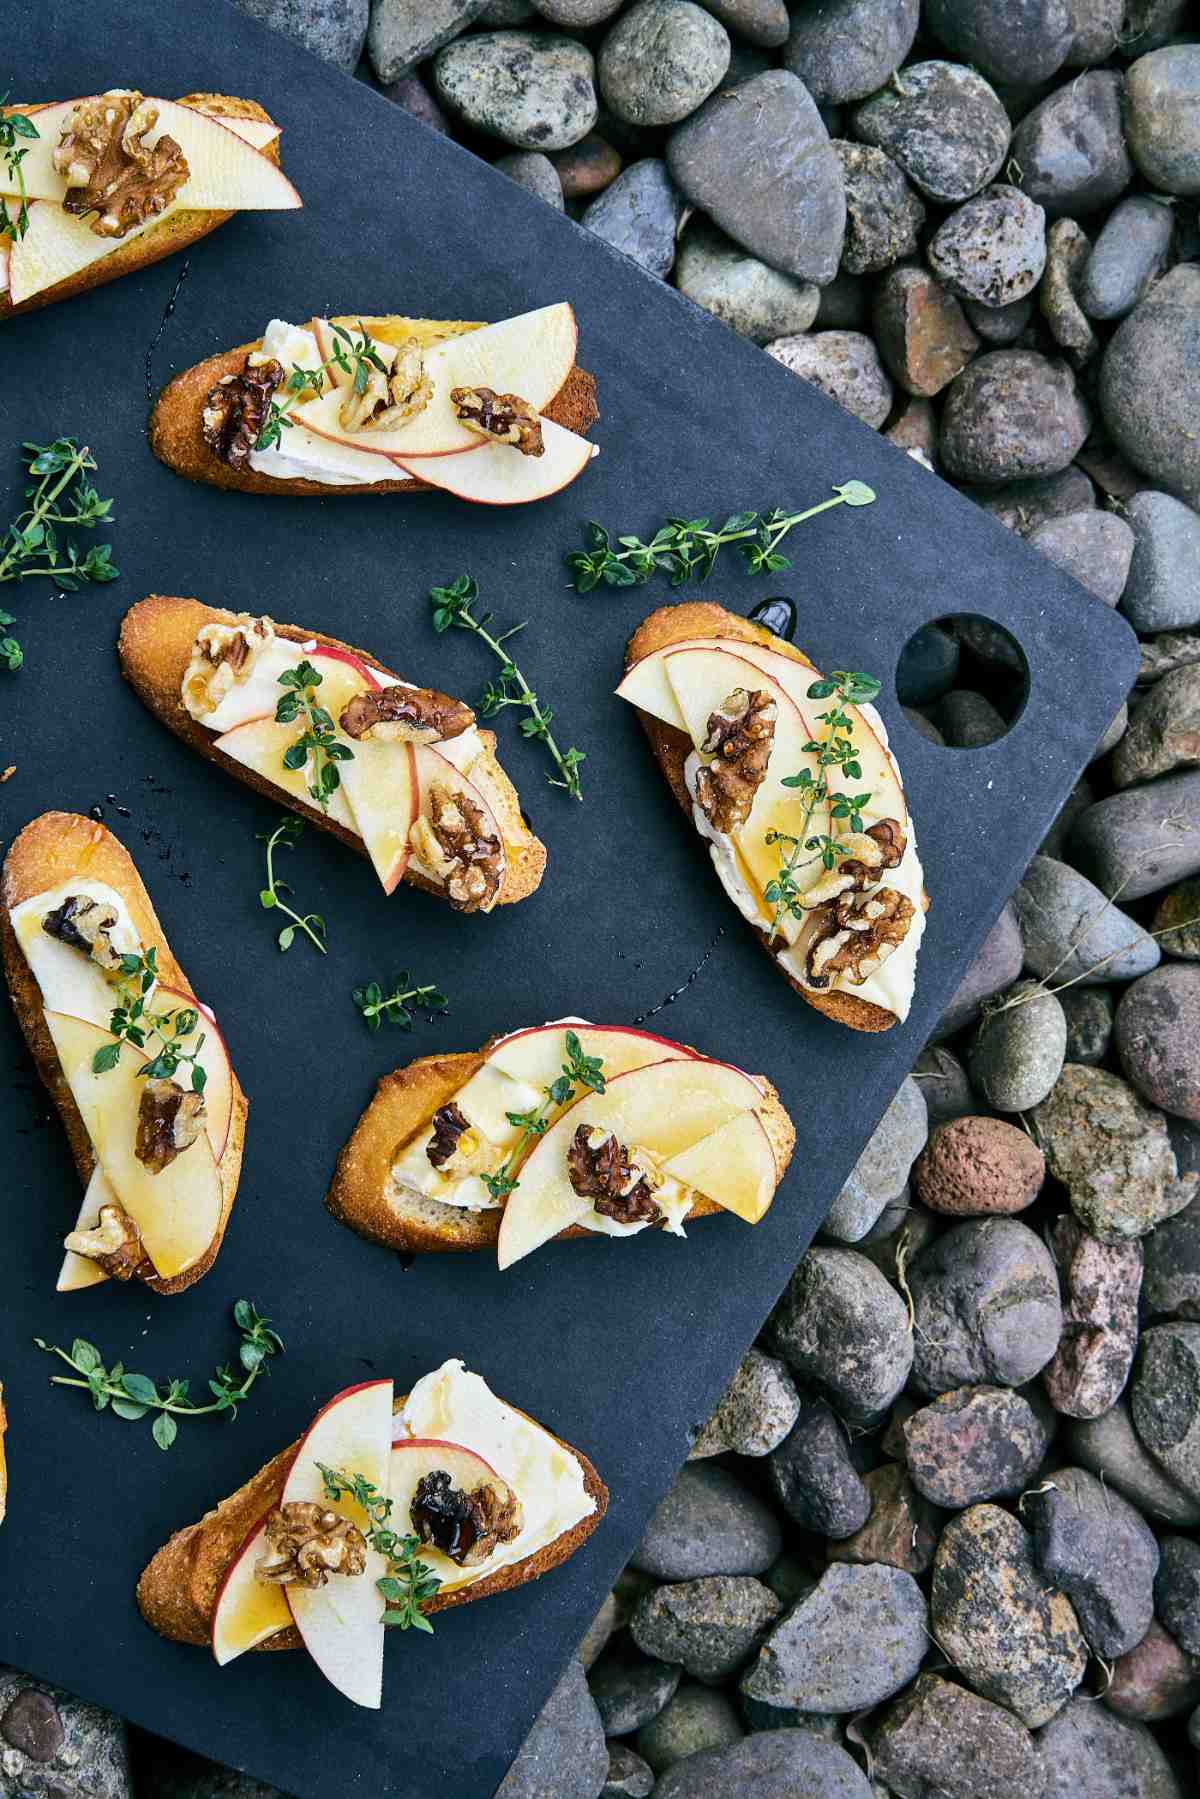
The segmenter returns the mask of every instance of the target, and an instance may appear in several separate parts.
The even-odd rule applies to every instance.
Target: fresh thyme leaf
[[[94,1345],[77,1337],[68,1351],[37,1337],[33,1341],[38,1349],[62,1359],[79,1377],[53,1375],[50,1384],[87,1390],[97,1410],[109,1409],[122,1420],[137,1421],[152,1411],[156,1413],[151,1432],[159,1449],[168,1450],[177,1438],[178,1419],[228,1411],[232,1417],[271,1358],[284,1350],[282,1339],[249,1300],[239,1300],[233,1309],[234,1321],[241,1335],[239,1357],[245,1374],[237,1381],[228,1368],[219,1368],[208,1384],[214,1403],[196,1405],[188,1397],[189,1381],[176,1379],[157,1382],[139,1373],[126,1371],[119,1362],[108,1370]]]
[[[431,1016],[446,1011],[449,1001],[436,985],[410,985],[410,976],[405,970],[394,977],[390,990],[386,994],[377,980],[353,989],[352,998],[370,1030],[378,1031],[384,1021],[410,1031],[414,1022],[413,1013],[419,1011]]]
[[[274,854],[279,847],[293,848],[303,829],[303,821],[292,815],[284,816],[272,832],[258,834],[258,840],[265,843],[267,884],[259,893],[260,905],[265,909],[277,909],[293,922],[279,930],[277,941],[280,951],[285,952],[291,947],[297,930],[303,933],[320,953],[326,954],[326,927],[322,917],[314,913],[300,915],[284,900],[283,895],[292,891],[290,885],[277,878],[274,871]]]
[[[0,536],[0,583],[46,578],[54,581],[60,590],[75,591],[84,583],[103,583],[118,579],[109,544],[92,545],[83,555],[73,533],[111,522],[112,500],[103,499],[85,477],[98,466],[87,447],[79,447],[74,438],[62,437],[48,445],[22,444],[22,455],[32,481],[23,491],[27,504]],[[19,669],[25,657],[18,639],[6,635],[0,642],[0,661],[11,673]],[[20,115],[11,115],[9,120],[0,120],[0,145],[2,149],[4,126]],[[14,618],[3,612],[0,623],[11,626]],[[6,217],[0,200],[0,236]]]
[[[323,811],[328,811],[329,800],[341,783],[337,763],[354,759],[354,752],[337,734],[331,714],[319,703],[317,692],[323,681],[322,674],[305,658],[295,668],[284,671],[277,680],[285,690],[278,700],[275,715],[276,722],[287,724],[303,718],[305,728],[283,754],[283,765],[291,771],[308,769],[307,790]]]
[[[603,1071],[603,1058],[586,1056],[576,1032],[569,1030],[565,1033],[566,1058],[560,1075],[543,1090],[546,1096],[541,1105],[525,1113],[507,1112],[508,1122],[522,1133],[500,1168],[480,1176],[493,1199],[504,1199],[520,1184],[512,1171],[530,1140],[544,1134],[550,1122],[550,1113],[575,1098],[577,1087],[583,1087],[598,1094],[605,1093],[607,1083]]]
[[[613,550],[608,531],[593,521],[585,530],[586,548],[566,557],[576,591],[586,594],[600,585],[625,586],[644,583],[655,573],[667,574],[672,586],[709,577],[721,549],[728,544],[736,544],[749,574],[777,571],[790,565],[777,547],[793,528],[820,513],[840,505],[861,506],[874,502],[875,492],[863,482],[852,481],[833,488],[833,497],[805,510],[789,514],[778,507],[763,515],[749,510],[733,514],[715,531],[709,518],[670,517],[647,543],[630,534],[618,536],[619,549]]]
[[[369,1521],[365,1533],[368,1543],[388,1560],[388,1573],[375,1582],[382,1596],[388,1603],[382,1618],[385,1625],[401,1629],[416,1629],[432,1634],[432,1627],[420,1609],[421,1603],[435,1595],[442,1582],[430,1566],[419,1558],[420,1542],[416,1535],[398,1536],[389,1526],[393,1502],[360,1474],[346,1472],[317,1463],[323,1479],[325,1497],[331,1504],[348,1497],[361,1507]]]
[[[15,219],[10,216],[4,199],[0,196],[0,239],[7,237],[13,243],[24,237],[28,228],[28,205],[22,165],[30,150],[18,147],[18,139],[39,140],[40,133],[33,119],[19,111],[0,117],[0,157],[3,161],[6,178],[3,188],[10,193],[14,182],[17,190],[18,211]],[[0,114],[8,103],[9,93],[0,96]]]
[[[101,1046],[93,1055],[92,1068],[95,1073],[107,1073],[118,1065],[124,1041],[141,1050],[150,1039],[157,1039],[160,1047],[136,1072],[147,1079],[173,1079],[183,1063],[187,1065],[190,1084],[194,1092],[203,1093],[207,1074],[197,1059],[207,1036],[203,1031],[189,1044],[199,1027],[200,1015],[196,1007],[184,1006],[160,1012],[149,1011],[146,1000],[159,977],[156,948],[152,946],[144,953],[124,954],[115,988],[116,1004],[111,1012],[109,1025],[114,1041]]]
[[[546,776],[551,785],[561,788],[578,801],[583,799],[579,770],[586,754],[574,746],[562,751],[550,730],[552,710],[543,706],[517,665],[502,646],[526,627],[524,622],[497,636],[487,629],[492,613],[476,617],[471,609],[479,593],[474,579],[464,573],[448,586],[430,589],[433,628],[439,633],[453,627],[470,631],[481,639],[500,662],[499,681],[487,683],[480,704],[481,715],[490,718],[509,705],[524,708],[529,714],[520,724],[521,735],[544,744],[559,774]]]

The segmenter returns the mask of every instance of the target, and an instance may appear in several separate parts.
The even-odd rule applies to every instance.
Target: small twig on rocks
[[[850,1718],[845,1727],[845,1735],[847,1742],[861,1749],[864,1758],[866,1779],[873,1782],[875,1761],[870,1745],[860,1728],[862,1723],[868,1718],[876,1708],[872,1707]]]
[[[1052,1481],[1046,1480],[1041,1486],[1024,1491],[1018,1499],[1017,1508],[1018,1512],[1023,1514],[1025,1504],[1028,1498],[1042,1494],[1049,1491],[1058,1491],[1057,1485]]]
[[[901,1232],[896,1248],[896,1276],[897,1284],[907,1304],[909,1321],[908,1330],[911,1337],[915,1332],[916,1326],[914,1301],[906,1276],[907,1261],[911,1248],[910,1228],[906,1225]]]

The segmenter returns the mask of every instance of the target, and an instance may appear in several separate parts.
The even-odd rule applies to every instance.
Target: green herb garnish
[[[4,198],[0,195],[0,238],[7,236],[12,243],[24,237],[28,228],[28,206],[22,165],[29,152],[27,148],[18,147],[17,139],[36,140],[41,136],[33,120],[22,112],[12,112],[0,118],[0,153],[8,180],[16,183],[19,201],[19,209],[15,220],[9,215]],[[0,113],[7,104],[9,96],[7,91],[0,99]]]
[[[288,415],[305,395],[320,396],[324,390],[325,374],[334,365],[350,376],[354,393],[360,397],[366,392],[371,368],[387,375],[388,369],[360,319],[358,341],[342,325],[330,324],[335,341],[330,358],[311,371],[295,364],[282,390],[287,397],[281,403],[272,398],[266,420],[254,447],[261,451],[280,444],[283,429],[292,427],[297,422]]]
[[[36,1347],[63,1360],[82,1378],[52,1375],[51,1384],[87,1389],[98,1412],[109,1408],[119,1418],[136,1422],[151,1411],[157,1412],[151,1431],[159,1449],[168,1450],[177,1436],[177,1418],[227,1413],[232,1419],[272,1356],[283,1352],[283,1341],[250,1301],[242,1299],[233,1307],[233,1317],[241,1336],[238,1352],[241,1378],[228,1366],[220,1366],[207,1383],[212,1403],[197,1404],[189,1398],[190,1381],[183,1379],[156,1382],[143,1375],[126,1371],[120,1362],[107,1369],[94,1345],[81,1338],[75,1339],[69,1352],[35,1337]]]
[[[326,1499],[333,1503],[347,1496],[360,1506],[367,1516],[366,1542],[388,1560],[388,1573],[375,1583],[386,1602],[383,1624],[403,1630],[416,1629],[432,1634],[432,1626],[420,1610],[421,1603],[435,1595],[442,1584],[429,1565],[418,1558],[422,1543],[416,1535],[399,1536],[389,1525],[393,1503],[359,1473],[348,1475],[318,1462]]]
[[[493,1199],[504,1200],[520,1184],[511,1172],[530,1140],[543,1135],[548,1127],[551,1112],[565,1105],[576,1097],[577,1085],[602,1095],[606,1089],[602,1058],[586,1056],[576,1032],[568,1030],[565,1036],[567,1059],[562,1065],[562,1072],[544,1091],[546,1098],[539,1106],[524,1113],[506,1112],[507,1121],[522,1134],[500,1168],[480,1176]]]
[[[93,1055],[92,1070],[99,1074],[116,1068],[125,1042],[140,1050],[151,1040],[157,1040],[158,1050],[135,1072],[148,1079],[173,1079],[181,1064],[190,1065],[190,1086],[195,1093],[203,1094],[207,1073],[197,1058],[207,1036],[202,1032],[189,1047],[187,1042],[197,1031],[200,1014],[195,1007],[186,1006],[153,1013],[148,1006],[149,996],[160,977],[155,946],[145,952],[121,954],[119,975],[115,983],[119,1001],[111,1014],[109,1028],[115,1041],[102,1045]]]
[[[337,763],[355,759],[351,747],[338,738],[332,716],[318,702],[317,691],[324,678],[308,660],[304,658],[295,668],[284,671],[277,679],[285,691],[278,700],[275,715],[276,721],[285,724],[304,718],[306,728],[282,755],[284,767],[293,771],[309,768],[307,787],[310,796],[326,813],[332,795],[341,784]]]
[[[266,864],[267,884],[259,893],[260,904],[265,909],[275,909],[282,912],[291,922],[279,930],[277,940],[280,951],[285,953],[291,947],[297,931],[305,934],[320,953],[326,954],[326,928],[324,919],[315,913],[301,915],[286,903],[282,896],[293,891],[290,885],[276,876],[274,870],[274,852],[279,847],[293,848],[303,829],[303,821],[293,816],[285,816],[271,833],[259,833],[257,839],[266,845]]]
[[[434,629],[441,633],[452,627],[471,631],[488,646],[501,664],[499,680],[486,686],[478,708],[484,717],[492,717],[508,706],[524,708],[530,715],[520,722],[521,735],[544,744],[559,772],[559,778],[548,774],[549,784],[563,789],[579,801],[583,797],[578,770],[586,754],[573,746],[561,751],[550,729],[553,712],[542,705],[519,668],[502,646],[525,627],[527,620],[496,637],[486,628],[493,615],[489,612],[476,619],[471,609],[479,594],[474,578],[462,574],[449,586],[430,589]]]
[[[613,587],[642,584],[658,571],[669,575],[672,587],[692,579],[705,580],[711,572],[722,546],[737,544],[748,573],[755,574],[790,567],[789,559],[779,552],[778,545],[795,526],[842,503],[854,507],[870,505],[876,497],[873,489],[860,481],[851,481],[834,488],[834,496],[801,512],[787,513],[777,508],[764,514],[748,511],[732,515],[715,531],[709,518],[670,517],[648,543],[633,535],[618,535],[618,549],[613,549],[608,531],[593,521],[586,529],[587,550],[571,553],[566,559],[574,575],[573,586],[581,593],[589,592],[602,582]]]
[[[447,997],[434,984],[409,986],[410,976],[406,970],[396,975],[388,992],[376,981],[353,989],[352,998],[370,1030],[378,1031],[384,1021],[407,1030],[412,1028],[414,1011],[425,1012],[429,1017],[445,1011],[449,1003]]]
[[[32,483],[23,490],[27,504],[0,538],[0,584],[40,577],[53,580],[62,590],[73,591],[86,582],[104,583],[117,579],[119,571],[111,564],[111,545],[93,545],[83,557],[69,532],[111,522],[112,500],[102,498],[84,477],[98,466],[87,447],[80,448],[72,437],[62,437],[48,445],[22,444],[22,452]],[[0,662],[13,673],[23,665],[23,650],[15,637],[0,638]],[[0,611],[0,628],[9,627],[16,621],[5,611]]]

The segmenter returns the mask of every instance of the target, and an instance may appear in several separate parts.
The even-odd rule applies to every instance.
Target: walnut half
[[[113,907],[82,895],[72,895],[42,918],[42,930],[61,942],[81,951],[108,973],[116,973],[121,967],[121,954],[111,943],[111,930],[118,922],[118,914]]]
[[[362,392],[351,383],[338,408],[338,420],[343,429],[354,432],[395,429],[423,412],[432,397],[432,383],[425,370],[422,349],[417,339],[411,338],[398,348],[390,370],[386,373],[369,362],[362,362]]]
[[[268,1516],[265,1528],[269,1550],[255,1567],[256,1579],[266,1584],[323,1587],[331,1574],[354,1576],[362,1574],[366,1566],[366,1541],[362,1532],[341,1514],[313,1502],[291,1501],[275,1508]]]
[[[458,387],[451,390],[450,397],[459,420],[471,430],[493,442],[513,445],[524,455],[541,456],[545,452],[540,417],[531,405],[518,395],[509,393],[499,394],[487,387]]]
[[[250,352],[241,372],[224,376],[209,391],[201,417],[202,437],[219,459],[235,469],[244,466],[256,447],[266,421],[270,402],[284,375],[281,363],[258,352]]]
[[[248,679],[261,651],[276,636],[271,618],[240,613],[232,623],[218,621],[202,626],[197,633],[182,685],[182,700],[192,718],[202,721],[217,708],[232,688]]]
[[[436,780],[430,787],[428,815],[420,816],[413,826],[409,837],[419,858],[444,880],[451,905],[463,913],[490,909],[498,895],[504,871],[504,852],[501,840],[487,832],[484,811],[463,791],[456,793]]]
[[[420,1479],[410,1509],[411,1522],[421,1542],[437,1548],[459,1566],[472,1567],[482,1564],[498,1544],[513,1541],[520,1533],[523,1523],[522,1507],[514,1491],[497,1475],[490,1481],[482,1482],[470,1492],[455,1488],[449,1471],[437,1468]]]
[[[821,991],[828,988],[839,978],[846,978],[851,985],[861,985],[871,974],[875,973],[904,941],[914,916],[914,906],[908,897],[891,888],[881,887],[869,895],[847,893],[831,904],[806,953],[805,966],[809,986]]]
[[[456,737],[475,723],[475,714],[466,704],[437,691],[396,685],[354,695],[342,712],[339,721],[344,732],[353,739],[368,737],[383,740],[434,743]]]
[[[144,1081],[139,1107],[134,1155],[154,1174],[159,1174],[199,1138],[206,1114],[205,1101],[200,1093],[186,1090],[173,1080],[149,1078]]]
[[[97,1262],[111,1278],[121,1281],[130,1280],[144,1259],[141,1237],[137,1224],[120,1206],[113,1204],[100,1207],[97,1225],[90,1229],[73,1231],[64,1239],[65,1250]]]
[[[567,1153],[567,1169],[571,1187],[580,1198],[590,1198],[596,1211],[623,1223],[656,1222],[664,1215],[653,1195],[647,1171],[613,1133],[584,1123],[577,1128]]]
[[[89,229],[101,237],[118,238],[166,211],[191,173],[180,145],[168,135],[161,136],[152,148],[144,141],[158,122],[159,108],[138,92],[113,90],[79,104],[70,116],[52,156],[53,168],[64,177],[68,188],[62,204],[65,212],[82,218],[94,213]]]
[[[696,777],[695,800],[716,831],[726,834],[745,823],[750,814],[756,793],[766,774],[773,743],[777,707],[766,691],[737,688],[728,697],[721,708],[710,715],[701,752],[713,756],[712,763],[700,769]]]

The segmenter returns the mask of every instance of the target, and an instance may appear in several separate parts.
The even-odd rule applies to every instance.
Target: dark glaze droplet
[[[794,602],[785,595],[762,600],[750,609],[749,618],[762,625],[776,636],[789,641],[793,640],[797,623],[797,610]]]

